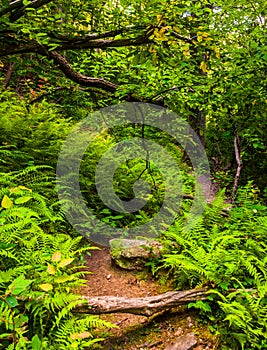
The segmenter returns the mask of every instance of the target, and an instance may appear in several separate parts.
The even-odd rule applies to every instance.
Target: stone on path
[[[160,257],[160,250],[162,247],[160,243],[154,240],[150,239],[113,239],[109,241],[110,247],[110,251],[111,257],[115,264],[124,269],[129,270],[140,270],[144,267],[145,263],[149,261],[150,258]]]
[[[179,337],[175,342],[167,346],[164,350],[189,350],[193,349],[193,347],[197,345],[197,342],[196,335],[192,332]]]

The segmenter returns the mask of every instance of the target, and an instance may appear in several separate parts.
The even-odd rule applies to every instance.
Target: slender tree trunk
[[[3,83],[5,88],[7,87],[11,78],[12,72],[14,65],[14,63],[10,63],[7,70],[5,78]]]
[[[236,127],[235,131],[234,142],[235,155],[237,164],[237,168],[235,177],[234,184],[232,192],[232,202],[234,202],[234,201],[238,187],[241,174],[241,173],[243,166],[241,159],[240,152],[240,144],[238,132]]]

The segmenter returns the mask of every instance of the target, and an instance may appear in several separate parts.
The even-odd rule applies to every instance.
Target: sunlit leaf
[[[46,284],[40,284],[39,286],[43,291],[47,292],[53,290],[53,285],[48,283]]]

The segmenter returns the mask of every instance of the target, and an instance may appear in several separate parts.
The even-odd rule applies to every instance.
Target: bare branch
[[[97,48],[118,47],[135,46],[147,44],[151,42],[151,40],[146,37],[147,36],[142,35],[141,36],[134,38],[111,40],[105,39],[107,40],[95,40],[89,39],[89,41],[86,37],[83,39],[81,38],[80,40],[67,42],[66,43],[62,43],[57,47],[57,51],[59,51],[71,49],[80,49]]]
[[[15,48],[14,45],[8,45],[10,46],[0,51],[0,57],[5,57],[5,56],[21,54],[26,53],[38,53],[40,49],[39,45],[35,44],[37,45],[29,45],[18,47],[19,46],[18,44]]]
[[[53,33],[49,33],[49,36],[59,39],[62,42],[70,42],[68,43],[84,40],[88,41],[91,40],[101,39],[105,38],[114,37],[121,34],[126,33],[133,32],[137,30],[144,30],[148,28],[144,26],[136,26],[130,25],[128,26],[114,30],[100,33],[96,33],[80,35],[76,35],[73,37],[69,37],[65,35],[62,35]]]
[[[80,49],[78,50],[93,48],[101,48],[116,47],[137,46],[146,44],[152,42],[145,36],[144,35],[134,38],[121,39],[113,40],[92,40],[91,38],[87,39],[86,38],[75,41],[72,40],[62,43],[61,42],[57,48],[57,51],[63,51],[71,49]],[[0,52],[0,57],[25,53],[41,53],[45,50],[37,43],[35,44],[28,45],[15,48],[11,46],[5,49]]]
[[[28,5],[27,6],[23,5],[23,0],[18,0],[10,3],[10,4],[8,7],[1,10],[0,11],[0,17],[1,17],[6,14],[9,13],[11,14],[10,18],[13,22],[20,18],[24,13],[27,7],[30,8],[38,8],[52,1],[53,0],[34,0]]]
[[[55,63],[59,66],[60,69],[65,75],[67,77],[73,81],[83,86],[94,87],[102,89],[107,91],[114,92],[116,91],[118,87],[117,85],[102,78],[98,78],[88,77],[79,73],[73,69],[66,59],[56,51],[52,51],[48,53],[48,56],[53,59]]]
[[[23,7],[23,0],[16,0],[18,1],[11,2],[9,6],[10,7],[5,8],[1,10],[0,11],[0,17],[1,17],[7,13],[9,13],[16,9],[20,7]]]
[[[35,8],[35,9],[47,4],[51,2],[53,0],[33,0],[29,5],[23,6],[17,9],[12,13],[11,14],[10,19],[13,23],[14,22],[20,18],[24,15],[26,9],[29,8]]]

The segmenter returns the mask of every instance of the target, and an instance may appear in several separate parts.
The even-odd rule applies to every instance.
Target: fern
[[[87,282],[83,278],[86,273],[78,263],[82,255],[92,248],[88,245],[83,245],[81,236],[74,238],[65,233],[57,232],[58,221],[64,227],[62,217],[43,196],[18,181],[21,177],[16,173],[10,173],[10,178],[0,173],[0,183],[6,186],[1,192],[0,203],[0,256],[4,257],[0,263],[0,347],[19,349],[31,349],[31,339],[36,339],[42,343],[42,349],[59,349],[59,343],[68,344],[64,349],[74,344],[78,344],[81,349],[103,339],[97,335],[93,335],[94,328],[111,327],[111,325],[93,316],[84,316],[80,317],[72,313],[73,309],[83,302],[81,296],[73,293]],[[40,170],[35,167],[22,172],[27,175]],[[86,327],[90,329],[90,337],[85,337]],[[63,325],[69,325],[66,329]]]
[[[228,323],[228,329],[221,327],[221,334],[228,334],[224,339],[232,343],[234,349],[242,348],[247,349],[262,349],[266,348],[267,328],[266,312],[267,308],[266,298],[267,286],[267,260],[266,256],[267,246],[267,239],[266,232],[267,226],[266,207],[259,202],[253,192],[253,186],[249,185],[240,190],[237,199],[237,205],[228,211],[228,217],[222,217],[221,213],[224,207],[222,192],[212,204],[208,206],[204,214],[195,227],[189,232],[183,231],[183,225],[187,217],[177,219],[175,223],[164,235],[165,253],[160,261],[152,263],[153,272],[160,274],[161,269],[173,278],[174,284],[177,288],[186,288],[207,285],[213,288],[212,292],[221,298],[216,305],[212,300],[210,311],[202,309],[202,313],[209,315],[211,310],[217,309],[218,319],[224,319],[223,324]],[[224,295],[232,288],[238,288],[236,292]],[[248,292],[251,288],[252,292]]]

